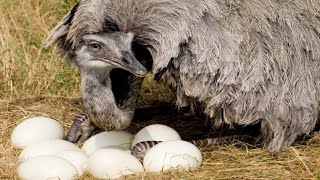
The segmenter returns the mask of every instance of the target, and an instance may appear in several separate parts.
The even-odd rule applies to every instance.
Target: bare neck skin
[[[135,83],[131,83],[130,88],[134,90],[128,94],[128,97],[125,102],[121,103],[118,108],[114,95],[112,91],[112,85],[110,75],[110,71],[100,71],[95,70],[81,69],[81,86],[84,104],[88,115],[91,120],[100,128],[107,130],[122,130],[127,128],[130,124],[134,114],[135,104],[138,98],[140,86],[143,79],[133,77]]]

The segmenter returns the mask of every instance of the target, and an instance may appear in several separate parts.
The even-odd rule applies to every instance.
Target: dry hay
[[[320,178],[320,135],[317,131],[308,140],[294,144],[291,148],[284,152],[276,154],[270,154],[262,148],[253,146],[236,140],[229,144],[221,145],[216,151],[212,152],[204,153],[204,160],[202,166],[190,172],[167,172],[160,175],[149,173],[138,176],[129,176],[123,179],[315,179]],[[10,136],[14,127],[26,118],[36,116],[47,116],[56,119],[63,124],[65,128],[69,127],[72,119],[76,113],[80,112],[82,108],[80,98],[46,97],[36,97],[11,101],[1,100],[0,111],[0,119],[1,123],[0,128],[1,135],[0,148],[0,179],[17,179],[15,170],[17,165],[17,157],[20,151],[13,148],[10,143]],[[150,121],[135,122],[130,128],[133,133],[139,129],[149,124],[156,123],[168,124],[176,129],[181,133],[183,138],[191,138],[187,135],[192,131],[196,134],[200,132],[195,131],[201,129],[201,122],[194,120],[190,120],[190,118],[183,119],[179,119],[179,116],[172,116],[166,119],[160,118]],[[93,179],[93,177],[87,174],[80,178],[86,180]]]

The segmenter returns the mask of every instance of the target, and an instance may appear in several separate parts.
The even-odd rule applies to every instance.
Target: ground
[[[13,128],[26,118],[36,116],[46,116],[54,118],[63,124],[66,129],[70,126],[73,116],[82,110],[81,95],[79,91],[79,73],[75,67],[67,64],[55,55],[53,49],[44,49],[42,45],[47,34],[75,2],[75,0],[56,1],[52,0],[14,0],[10,1],[0,0],[0,123],[0,179],[18,179],[15,170],[18,164],[17,159],[20,152],[11,146],[10,139]],[[219,146],[216,151],[204,153],[204,160],[202,166],[190,172],[169,172],[161,174],[144,174],[140,176],[130,176],[123,179],[320,179],[320,132],[315,132],[306,140],[297,142],[286,151],[275,154],[268,153],[264,148],[251,145],[235,140],[227,144]],[[192,118],[182,119],[176,116],[166,118],[135,122],[129,129],[133,133],[145,126],[154,123],[162,123],[173,127],[178,130],[185,139],[190,138],[190,132],[196,134],[202,132],[201,124]],[[140,104],[145,105],[156,101],[171,102],[173,98],[171,93],[165,87],[154,84],[150,75],[145,81]],[[91,175],[86,175],[80,178],[86,180],[92,179]]]

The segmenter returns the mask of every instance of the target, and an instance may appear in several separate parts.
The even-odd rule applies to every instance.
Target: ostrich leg
[[[88,139],[95,131],[99,129],[88,117],[85,113],[81,113],[77,115],[76,116],[70,128],[67,133],[66,140],[74,143],[75,142],[81,143]]]
[[[77,142],[82,143],[95,133],[103,130],[98,128],[95,124],[91,121],[86,113],[78,113],[80,114],[76,115],[72,124],[68,131],[65,139],[68,141],[73,142]],[[154,119],[155,117],[159,117],[163,114],[167,114],[165,115],[172,114],[170,115],[178,114],[178,112],[173,110],[175,106],[167,104],[162,104],[160,105],[143,108],[138,108],[136,113],[135,118],[141,120],[150,119]]]

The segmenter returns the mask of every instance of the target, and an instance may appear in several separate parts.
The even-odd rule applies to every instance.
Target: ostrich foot
[[[67,141],[75,143],[76,142],[81,143],[85,141],[91,137],[95,132],[98,128],[88,117],[85,113],[81,113],[77,115],[76,116],[72,124],[67,133],[66,139]]]

